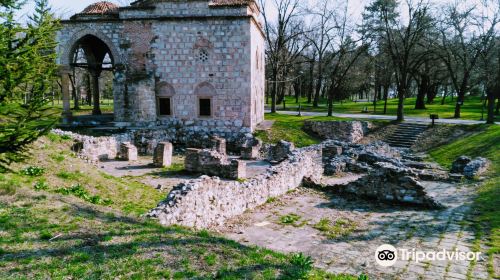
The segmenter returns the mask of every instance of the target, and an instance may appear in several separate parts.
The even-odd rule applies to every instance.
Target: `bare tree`
[[[432,20],[429,14],[429,8],[428,4],[421,0],[415,2],[411,0],[405,0],[407,22],[405,24],[401,16],[395,16],[396,2],[392,0],[392,5],[387,5],[387,1],[382,1],[378,0],[376,9],[384,23],[384,40],[387,45],[387,50],[393,64],[398,97],[397,120],[404,121],[404,99],[408,96],[413,78],[412,71],[417,68],[422,63],[422,58],[426,56],[426,52],[419,51],[418,45],[423,41],[425,34],[430,27]]]
[[[449,6],[441,21],[440,32],[441,59],[445,63],[451,79],[451,83],[458,96],[455,108],[454,118],[460,118],[461,107],[464,102],[465,95],[469,90],[471,86],[471,79],[474,71],[481,56],[489,53],[494,44],[495,29],[499,19],[498,6],[492,15],[480,13],[477,6],[467,6],[463,3],[457,2]]]
[[[333,38],[332,32],[336,28],[335,24],[336,12],[335,14],[336,9],[333,5],[335,1],[329,0],[320,0],[310,7],[306,7],[307,16],[311,18],[311,23],[305,36],[314,49],[317,56],[317,78],[316,87],[314,93],[313,107],[318,107],[320,92],[323,86],[324,75],[324,71],[325,61],[326,53],[330,50]]]
[[[270,76],[272,85],[271,96],[271,112],[276,113],[277,98],[279,87],[280,77],[284,77],[287,72],[292,60],[298,56],[304,48],[300,43],[299,37],[303,35],[302,25],[299,19],[299,0],[260,0],[260,4],[262,8],[262,17],[264,21],[264,29],[267,42],[267,61],[271,70]],[[276,18],[270,18],[272,13],[269,14],[265,8],[267,3],[273,6],[272,8],[276,10]]]
[[[333,102],[335,98],[340,92],[345,85],[347,75],[349,74],[351,69],[361,55],[367,51],[367,45],[358,45],[362,42],[362,38],[354,39],[353,37],[355,30],[348,13],[348,1],[343,8],[337,8],[337,10],[341,12],[335,15],[333,19],[333,27],[328,38],[330,43],[328,51],[328,56],[327,61],[331,64],[329,73],[330,81],[327,94],[328,96],[328,116],[332,116],[333,110]],[[338,1],[336,5],[342,7]]]

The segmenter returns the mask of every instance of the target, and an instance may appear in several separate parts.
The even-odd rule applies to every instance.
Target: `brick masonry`
[[[59,65],[70,65],[71,57],[81,38],[87,35],[95,36],[107,45],[114,61],[114,87],[115,121],[118,126],[151,127],[176,123],[205,127],[215,131],[226,128],[239,132],[243,127],[251,132],[264,118],[264,100],[265,70],[264,53],[265,47],[263,33],[258,23],[259,10],[252,4],[248,6],[233,6],[215,7],[210,5],[208,0],[195,1],[158,1],[151,4],[153,8],[134,6],[121,9],[116,16],[106,15],[83,16],[77,14],[70,19],[62,22],[63,26],[57,37],[58,43]],[[171,99],[171,116],[157,116],[157,97],[164,94]],[[198,98],[211,98],[212,115],[208,117],[199,116]]]

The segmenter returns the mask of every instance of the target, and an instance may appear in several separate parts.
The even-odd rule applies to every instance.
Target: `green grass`
[[[500,254],[500,174],[500,126],[493,125],[491,126],[482,126],[477,133],[465,138],[460,139],[431,151],[430,156],[443,166],[450,167],[452,162],[460,155],[465,155],[473,157],[481,156],[491,160],[492,165],[488,180],[481,184],[477,191],[478,195],[474,204],[474,209],[477,213],[475,226],[477,235],[487,237],[489,249],[488,254],[490,256],[489,269],[490,276],[494,277],[492,258],[493,254]],[[495,276],[500,278],[500,275]]]
[[[43,174],[35,177],[19,173],[0,173],[0,279],[215,279],[298,279],[303,276],[307,279],[358,279],[349,275],[334,275],[308,266],[307,259],[303,262],[296,257],[253,246],[246,246],[204,230],[200,231],[175,226],[165,227],[152,220],[140,216],[158,204],[167,195],[137,181],[133,177],[119,178],[104,174],[97,168],[74,157],[66,157],[63,171],[57,158],[51,157],[56,151],[69,149],[72,143],[56,137],[45,137],[33,145],[30,166],[44,167]],[[93,204],[92,196],[113,199],[112,205]],[[13,170],[23,170],[25,163],[12,166]],[[61,176],[61,174],[76,174],[78,170],[78,176]]]
[[[322,116],[297,116],[274,113],[267,113],[265,116],[266,120],[275,121],[271,129],[264,131],[256,131],[254,135],[266,143],[275,144],[281,140],[283,140],[294,143],[296,147],[304,147],[320,143],[322,140],[317,136],[308,132],[303,129],[305,120],[320,121],[349,121],[353,119]],[[381,121],[371,121],[377,123],[384,124],[389,122]]]
[[[331,117],[312,117],[296,116],[277,114],[270,114],[266,114],[266,120],[271,120],[275,122],[269,131],[257,131],[256,136],[265,142],[275,144],[281,140],[292,142],[298,147],[303,147],[320,143],[321,139],[303,130],[304,122],[306,120],[316,120],[320,121],[327,120],[339,120],[339,118]]]
[[[453,118],[456,99],[447,98],[445,104],[441,105],[441,98],[436,98],[434,104],[426,104],[426,110],[415,110],[414,107],[416,98],[407,98],[404,103],[405,115],[410,116],[422,117],[429,118],[429,114],[438,114],[442,118]],[[377,114],[379,115],[383,113],[384,101],[377,101],[377,110],[374,112],[373,102],[361,102],[345,101],[343,102],[335,102],[333,109],[334,113],[353,113],[358,114],[362,113],[363,109],[367,107],[368,111],[367,115],[372,114]],[[461,110],[461,119],[480,120],[483,102],[482,104],[481,97],[467,96]],[[299,101],[303,111],[323,112],[327,112],[327,105],[325,99],[320,100],[319,107],[317,108],[312,107],[312,103],[308,104],[306,98],[300,98]],[[388,99],[387,114],[390,115],[396,115],[398,100],[396,99]],[[298,105],[295,101],[295,98],[291,96],[286,96],[286,106],[287,110],[297,110]],[[282,104],[277,106],[277,110],[283,110]],[[500,121],[500,116],[496,116],[496,121]],[[486,110],[484,116],[486,119]],[[271,105],[267,104],[267,108]]]
[[[92,113],[93,106],[88,106],[90,105],[80,103],[79,106],[80,108],[77,110],[73,109],[74,107],[74,103],[72,99],[70,102],[70,108],[72,108],[71,112],[72,110],[73,115],[77,116],[82,115],[91,115]],[[114,111],[114,101],[111,99],[106,99],[102,100],[101,98],[100,106],[101,112],[105,114],[106,113],[113,113]],[[56,101],[53,107],[59,110],[62,110],[63,106],[62,101],[59,101],[59,103]]]
[[[322,232],[327,238],[332,239],[349,236],[352,232],[356,230],[357,226],[355,222],[345,219],[339,218],[333,221],[327,218],[323,218],[312,227]]]

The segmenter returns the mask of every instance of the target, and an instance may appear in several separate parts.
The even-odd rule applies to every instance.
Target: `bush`
[[[29,166],[22,170],[21,169],[21,174],[28,176],[37,177],[43,175],[45,171],[45,169],[41,167],[35,166]]]
[[[63,195],[73,195],[86,201],[93,204],[100,205],[110,205],[113,203],[112,200],[108,199],[103,199],[98,195],[93,195],[95,196],[90,195],[86,189],[82,186],[80,184],[76,184],[69,188],[59,188],[54,192],[59,193]]]
[[[47,230],[43,230],[41,231],[40,232],[40,239],[45,240],[49,240],[54,236]]]
[[[38,191],[43,190],[47,190],[49,186],[48,185],[46,182],[43,181],[39,181],[34,184],[34,189]]]
[[[294,267],[288,272],[293,279],[305,279],[311,270],[312,270],[314,262],[310,256],[306,256],[302,253],[292,254],[290,261],[290,264]]]

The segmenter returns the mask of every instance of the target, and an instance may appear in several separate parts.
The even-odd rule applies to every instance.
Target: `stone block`
[[[216,151],[221,154],[225,155],[226,153],[226,139],[216,136],[212,136],[210,140],[211,149],[212,149]]]
[[[466,156],[461,156],[455,160],[452,164],[451,173],[463,173],[465,166],[472,161],[472,159]]]
[[[160,142],[155,149],[154,153],[153,162],[154,166],[159,167],[167,167],[171,166],[172,162],[173,145],[169,142]]]
[[[246,163],[241,161],[235,160],[229,161],[227,156],[214,150],[187,149],[185,160],[185,169],[190,172],[201,173],[207,175],[236,180],[237,179],[242,179],[246,177]]]
[[[342,155],[342,147],[338,145],[325,145],[323,148],[322,153],[323,157],[329,159],[338,156]]]
[[[124,142],[120,144],[120,158],[124,160],[131,161],[135,161],[138,159],[138,155],[137,148],[130,142]]]
[[[269,160],[273,162],[280,162],[288,158],[291,154],[295,147],[293,143],[282,140],[275,145],[271,147],[270,152],[270,156]]]
[[[253,146],[251,147],[242,147],[241,150],[241,158],[247,160],[254,160],[258,158],[259,158],[260,150],[261,147],[259,146]]]
[[[469,179],[473,179],[477,176],[481,176],[482,175],[488,170],[490,163],[487,159],[479,157],[471,161],[464,167],[463,172],[464,176]]]

